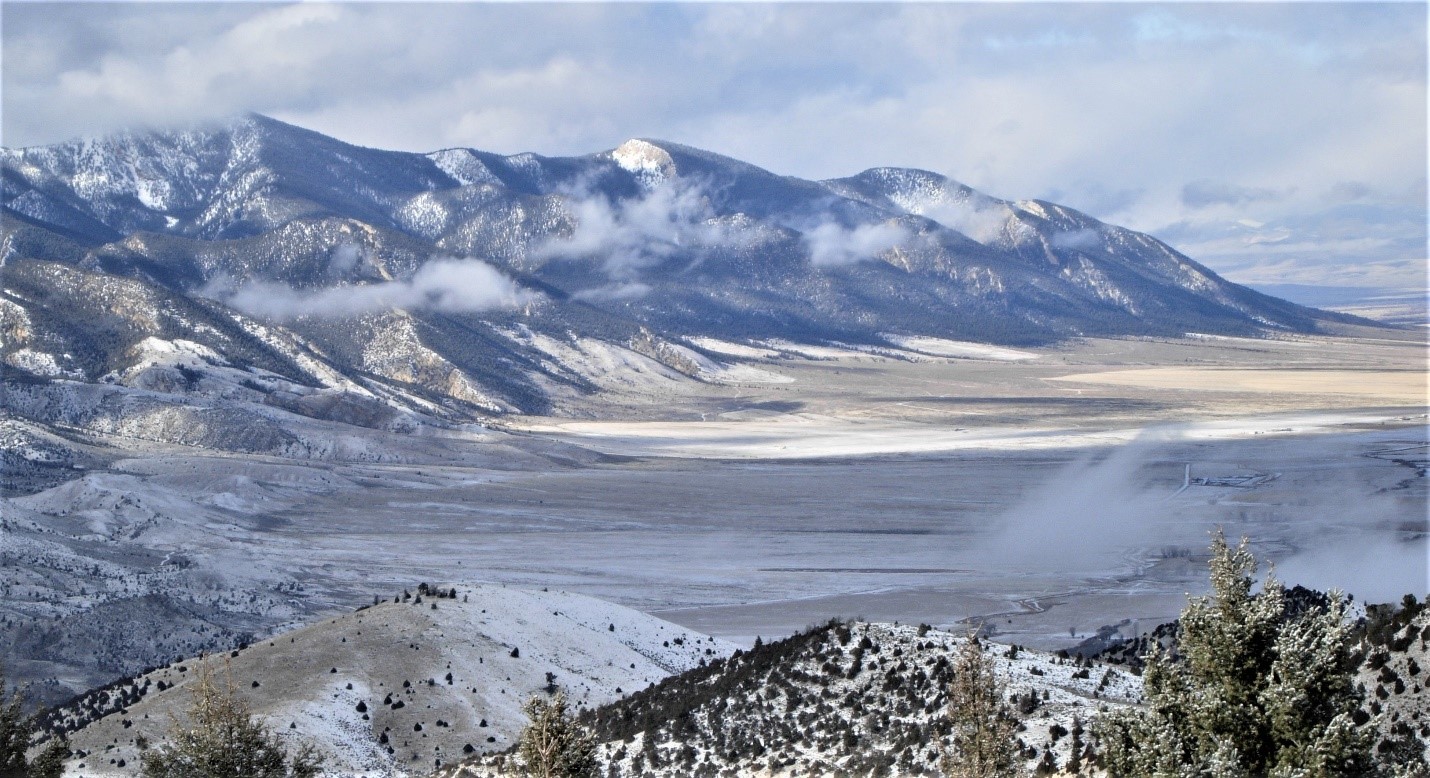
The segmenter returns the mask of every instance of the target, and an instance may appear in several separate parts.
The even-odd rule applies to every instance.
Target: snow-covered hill
[[[519,708],[529,696],[560,688],[580,709],[603,705],[667,677],[726,657],[734,646],[629,609],[568,592],[518,590],[498,586],[458,584],[406,589],[384,602],[208,659],[221,683],[230,678],[244,699],[281,734],[313,743],[325,756],[329,775],[425,775],[440,764],[454,762],[469,754],[508,748],[527,721]],[[67,729],[83,726],[70,740],[81,754],[70,760],[68,776],[138,775],[139,742],[160,743],[174,713],[181,715],[189,703],[187,690],[201,663],[190,658],[114,685],[61,711],[50,721]],[[114,711],[89,724],[96,712]]]
[[[744,650],[626,608],[565,592],[460,584],[413,587],[375,605],[204,660],[285,738],[313,743],[328,757],[328,775],[486,777],[511,774],[511,749],[525,721],[519,705],[531,695],[562,691],[573,701],[580,723],[597,737],[601,774],[619,776],[937,775],[950,724],[947,692],[957,654],[970,638],[966,634],[922,625],[832,621],[788,638]],[[1018,735],[1028,775],[1097,774],[1091,729],[1097,715],[1142,702],[1142,678],[1132,666],[1059,652],[1054,654],[984,640],[979,643],[1019,720]],[[135,775],[140,742],[156,743],[183,707],[200,662],[186,659],[91,693],[48,718],[47,725],[73,732],[69,776]],[[1358,679],[1367,695],[1356,721],[1372,731],[1381,762],[1407,765],[1430,750],[1426,679],[1429,614],[1379,606]]]
[[[582,717],[602,742],[599,751],[606,775],[649,776],[941,775],[937,765],[948,734],[947,695],[955,655],[967,637],[927,627],[871,623],[834,623],[749,651],[671,679]],[[982,646],[1019,715],[1019,736],[1029,770],[1066,767],[1076,747],[1080,755],[1091,739],[1085,730],[1099,711],[1136,703],[1141,691],[1141,679],[1122,668],[986,642]],[[438,771],[443,777],[502,775],[504,755],[491,755]]]

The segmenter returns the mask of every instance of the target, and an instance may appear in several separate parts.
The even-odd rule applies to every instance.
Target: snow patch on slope
[[[632,139],[625,142],[611,152],[611,156],[618,166],[634,175],[645,184],[652,185],[676,175],[675,164],[669,153],[650,142],[639,139]]]
[[[733,645],[620,606],[569,592],[517,590],[495,585],[444,585],[433,588],[458,591],[457,599],[428,595],[374,606],[258,643],[220,661],[218,676],[229,673],[242,697],[277,730],[314,743],[327,757],[327,774],[386,776],[424,774],[435,764],[459,761],[469,743],[478,752],[510,747],[526,720],[520,708],[527,698],[552,686],[565,692],[576,707],[600,706],[673,674],[734,653]],[[85,776],[137,775],[136,735],[160,743],[172,712],[183,712],[198,663],[190,659],[148,674],[153,686],[140,702],[86,727],[71,738],[76,747],[95,752],[86,760]],[[174,688],[157,692],[159,680]],[[123,769],[107,761],[124,758]]]
[[[1021,361],[1039,358],[1036,353],[991,345],[923,336],[908,336],[885,334],[886,339],[903,348],[935,356],[959,359],[970,359],[1000,361]]]
[[[665,343],[666,347],[695,366],[700,379],[717,383],[734,384],[777,384],[792,383],[795,379],[770,371],[748,365],[726,363],[713,360],[689,348],[671,343]]]

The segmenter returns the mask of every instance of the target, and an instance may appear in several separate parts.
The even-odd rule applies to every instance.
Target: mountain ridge
[[[235,326],[286,358],[277,376],[322,392],[370,394],[399,412],[458,422],[508,413],[560,413],[577,399],[627,390],[614,365],[633,367],[672,385],[722,372],[693,370],[681,349],[725,365],[739,358],[702,351],[697,339],[846,343],[896,349],[889,335],[1027,345],[1087,336],[1179,336],[1187,332],[1238,335],[1318,331],[1359,321],[1274,299],[1230,283],[1158,240],[1053,203],[996,199],[934,172],[876,167],[847,178],[810,182],[679,143],[639,138],[584,156],[500,155],[461,147],[422,153],[364,148],[251,113],[231,122],[176,132],[143,131],[0,152],[4,191],[0,249],[7,311],[37,325],[10,329],[0,349],[8,373],[126,386],[145,338],[200,343],[219,361],[247,369],[250,359],[217,333]],[[42,294],[62,278],[75,295]]]

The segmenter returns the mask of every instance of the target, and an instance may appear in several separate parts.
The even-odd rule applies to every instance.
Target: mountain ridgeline
[[[19,401],[46,422],[64,414],[38,385],[60,378],[111,388],[192,389],[367,426],[392,426],[393,408],[443,418],[468,419],[510,412],[558,413],[562,399],[612,388],[598,366],[615,361],[672,381],[707,380],[700,365],[731,357],[702,350],[697,339],[889,345],[889,337],[922,336],[1029,345],[1077,336],[1307,333],[1348,318],[1294,305],[1228,282],[1156,239],[1048,202],[997,200],[932,172],[884,167],[830,182],[784,177],[726,157],[664,141],[631,140],[610,151],[566,159],[451,149],[423,154],[366,149],[254,114],[225,124],[179,132],[136,132],[42,147],[0,150],[3,179],[3,358],[7,375],[27,386]]]

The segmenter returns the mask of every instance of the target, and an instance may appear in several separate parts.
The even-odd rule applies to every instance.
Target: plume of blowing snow
[[[491,265],[474,259],[443,258],[428,262],[408,279],[366,284],[300,290],[278,283],[258,281],[243,285],[227,297],[228,304],[251,315],[273,319],[288,319],[300,317],[339,318],[398,308],[463,313],[518,307],[535,299],[535,294],[522,288]]]
[[[1298,584],[1325,591],[1336,587],[1364,602],[1398,601],[1403,594],[1430,592],[1430,544],[1423,532],[1424,522],[1407,522],[1405,503],[1393,492],[1377,491],[1354,472],[1318,474],[1316,481],[1299,480],[1262,487],[1257,500],[1230,499],[1215,486],[1200,486],[1185,494],[1174,487],[1186,477],[1175,459],[1187,454],[1185,429],[1170,426],[1142,430],[1135,439],[1078,460],[1041,479],[1016,505],[999,516],[990,532],[971,547],[971,558],[1002,569],[1103,575],[1126,569],[1128,564],[1161,548],[1205,549],[1211,532],[1221,527],[1232,538],[1243,535],[1262,547],[1257,556],[1273,564],[1276,576],[1288,586]],[[1247,516],[1247,505],[1256,505],[1257,513]],[[1160,484],[1148,477],[1160,471]]]
[[[994,532],[980,543],[979,555],[993,563],[1019,569],[1092,572],[1109,570],[1132,548],[1184,540],[1185,528],[1167,516],[1171,507],[1165,501],[1166,494],[1156,494],[1144,487],[1138,473],[1169,433],[1149,429],[1130,442],[1112,448],[1101,456],[1090,455],[1078,460],[1038,485],[1025,499],[1001,516]]]
[[[850,265],[863,260],[871,259],[909,240],[913,235],[902,226],[891,222],[858,226],[850,230],[833,222],[824,222],[804,232],[804,240],[812,265],[822,267]]]

